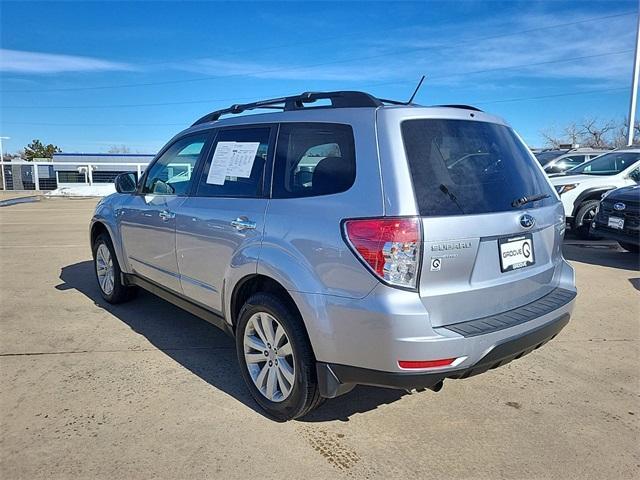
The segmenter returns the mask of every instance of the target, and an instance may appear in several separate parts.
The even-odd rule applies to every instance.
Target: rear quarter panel
[[[258,266],[258,273],[272,277],[281,283],[287,290],[315,294],[325,294],[353,298],[363,298],[377,285],[377,280],[363,266],[348,247],[342,237],[341,222],[347,218],[380,216],[384,214],[380,168],[378,157],[374,109],[336,109],[332,111],[312,111],[297,115],[296,121],[350,124],[353,129],[356,155],[356,178],[352,187],[343,193],[302,198],[271,199],[267,208],[263,241]]]

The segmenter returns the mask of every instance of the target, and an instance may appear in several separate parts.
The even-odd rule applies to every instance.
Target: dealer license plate
[[[624,218],[610,216],[608,219],[608,227],[611,228],[618,229],[622,230],[624,227]]]
[[[532,234],[521,235],[521,236],[499,239],[499,250],[501,271],[506,272],[530,266],[535,264],[533,242]]]

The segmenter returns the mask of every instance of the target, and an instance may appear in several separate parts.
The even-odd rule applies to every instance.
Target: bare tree
[[[594,118],[589,118],[580,123],[572,122],[566,125],[562,130],[562,134],[558,135],[555,128],[550,128],[540,131],[540,135],[544,140],[546,147],[557,148],[564,144],[578,145],[595,148],[618,148],[627,146],[628,123],[628,119],[612,120],[603,123]],[[634,126],[635,132],[635,140],[634,144],[640,144],[640,121],[637,121]]]
[[[569,141],[565,143],[569,143],[572,145],[580,144],[581,138],[581,128],[574,122],[569,123],[563,130],[564,137]]]
[[[615,148],[620,148],[626,146],[627,140],[627,129],[625,125],[618,126],[613,136],[611,144]]]
[[[545,146],[551,148],[555,149],[559,148],[562,143],[562,139],[556,134],[554,129],[550,128],[542,131],[540,133],[545,142]]]
[[[613,148],[619,148],[627,146],[628,136],[628,120],[626,117],[620,124],[617,128],[613,136],[612,143]],[[634,127],[634,144],[636,145],[640,144],[640,121],[636,121]]]
[[[579,144],[581,139],[582,134],[582,130],[574,121],[563,128],[561,134],[557,133],[555,128],[549,128],[541,131],[540,134],[545,142],[545,146],[551,148],[556,149],[561,148],[561,145],[569,144],[574,145]]]
[[[587,119],[580,125],[581,129],[580,133],[584,144],[586,146],[594,148],[608,148],[612,145],[608,138],[609,134],[616,128],[615,121],[609,121],[603,124],[599,125],[597,119],[591,118],[592,119]]]
[[[126,154],[131,152],[130,148],[124,145],[113,145],[109,148],[108,153],[115,154]]]
[[[9,153],[7,152],[3,154],[4,160],[5,161],[10,161],[22,159],[24,156],[24,152],[23,150],[19,150],[14,153]]]

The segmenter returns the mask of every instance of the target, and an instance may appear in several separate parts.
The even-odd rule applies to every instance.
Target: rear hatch
[[[407,119],[400,125],[416,202],[423,228],[423,259],[418,293],[429,312],[432,327],[444,326],[507,311],[537,300],[551,291],[557,283],[556,273],[561,261],[560,252],[564,222],[561,205],[540,168],[524,144],[510,128],[499,124],[474,120],[432,119]]]

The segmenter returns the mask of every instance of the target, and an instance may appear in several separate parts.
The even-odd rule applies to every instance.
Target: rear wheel
[[[618,242],[621,247],[626,250],[633,253],[639,253],[640,251],[639,245],[623,242]]]
[[[319,405],[323,399],[319,394],[315,366],[315,359],[306,332],[297,312],[274,294],[258,293],[250,297],[240,311],[236,333],[236,345],[238,359],[243,377],[252,395],[259,405],[272,417],[283,421],[301,417]]]
[[[122,281],[122,274],[110,237],[105,234],[100,234],[93,245],[94,270],[100,291],[104,299],[108,302],[114,304],[121,303],[126,301],[133,297],[136,292],[135,287],[126,286]]]
[[[574,228],[577,235],[578,236],[583,239],[595,239],[599,237],[589,233],[590,226],[596,215],[596,211],[599,204],[599,200],[588,200],[581,204],[575,217],[574,222]]]

